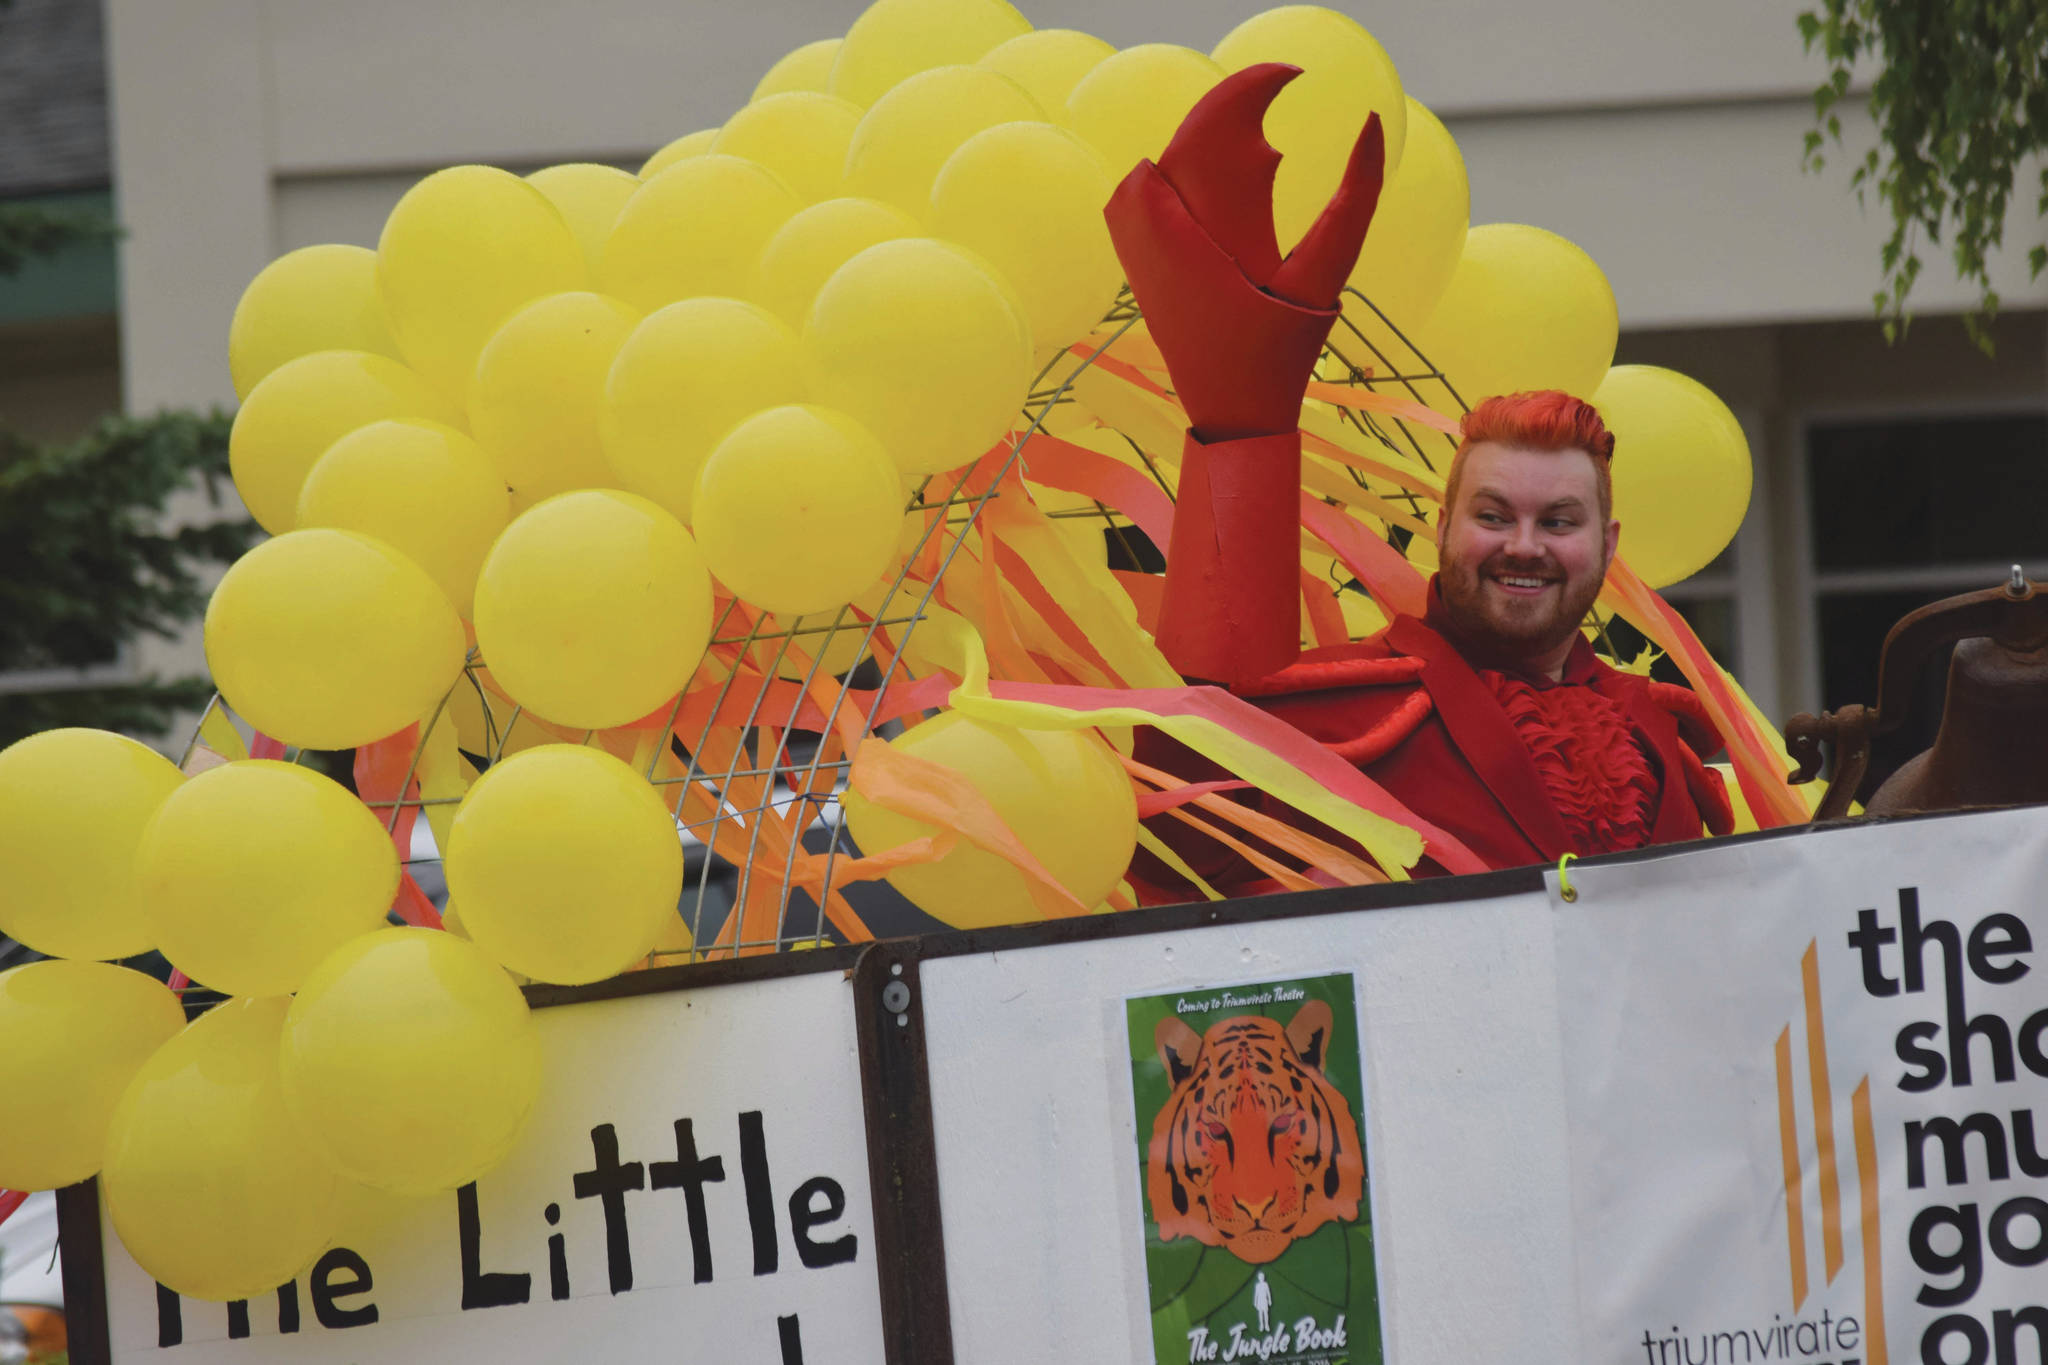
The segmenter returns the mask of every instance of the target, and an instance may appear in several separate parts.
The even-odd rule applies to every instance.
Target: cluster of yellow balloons
[[[99,1175],[113,1223],[138,1263],[171,1289],[223,1301],[265,1292],[303,1272],[335,1239],[348,1191],[363,1186],[410,1195],[451,1190],[480,1176],[508,1152],[541,1091],[540,1045],[523,996],[499,958],[453,933],[384,926],[400,879],[399,859],[382,821],[343,787],[305,768],[264,759],[230,762],[189,777],[146,746],[103,730],[61,729],[30,736],[0,752],[0,932],[50,957],[0,974],[0,1186],[46,1190]],[[153,950],[229,999],[192,1021],[166,984],[116,961]]]

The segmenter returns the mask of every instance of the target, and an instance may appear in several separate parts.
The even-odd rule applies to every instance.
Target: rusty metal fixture
[[[1948,598],[1907,614],[1888,632],[1881,655],[1877,701],[1872,707],[1847,706],[1821,716],[1795,715],[1786,725],[1788,751],[1800,762],[1792,782],[1810,781],[1819,770],[1823,742],[1835,749],[1837,775],[1814,815],[1816,821],[1843,817],[1868,767],[1871,741],[1904,723],[1916,681],[1938,650],[1955,644],[1942,720],[1934,746],[1908,761],[1881,786],[1866,807],[1870,815],[2048,801],[2048,599],[2015,564],[2004,586]]]

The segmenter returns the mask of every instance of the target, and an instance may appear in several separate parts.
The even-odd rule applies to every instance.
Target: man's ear
[[[1618,520],[1610,519],[1604,528],[1604,546],[1603,573],[1612,562],[1617,552],[1620,527]]]

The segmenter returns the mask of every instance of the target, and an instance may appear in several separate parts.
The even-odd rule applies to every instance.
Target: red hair
[[[1462,439],[1448,473],[1443,506],[1446,511],[1455,506],[1457,490],[1467,453],[1477,444],[1490,442],[1513,448],[1546,452],[1583,451],[1593,456],[1601,518],[1611,518],[1611,462],[1616,441],[1595,408],[1583,400],[1558,390],[1540,390],[1486,398],[1464,416],[1461,426]]]

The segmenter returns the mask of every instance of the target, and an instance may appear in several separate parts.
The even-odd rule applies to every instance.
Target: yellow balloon
[[[399,860],[384,823],[345,788],[309,768],[271,760],[239,760],[211,769],[188,780],[166,801],[144,836],[138,857],[139,880],[160,950],[174,965],[198,982],[228,995],[274,996],[293,992],[320,961],[347,940],[381,927],[399,887]]]
[[[408,363],[457,400],[465,394],[479,351],[504,320],[523,304],[540,296],[588,287],[589,273],[573,231],[543,192],[508,172],[485,166],[457,166],[428,175],[402,197],[387,220],[378,244],[378,282],[395,338]]]
[[[686,529],[654,503],[635,495],[607,490],[583,490],[548,499],[515,519],[492,549],[479,576],[474,617],[478,643],[495,679],[517,700],[558,724],[597,730],[630,723],[668,701],[683,687],[709,644],[712,610],[710,581],[699,552]]]
[[[936,473],[978,458],[1009,430],[1027,396],[1033,367],[1030,331],[1004,284],[966,253],[930,238],[909,238],[881,243],[852,257],[821,288],[804,329],[802,349],[816,400],[846,413],[876,434],[900,469],[912,473]]]
[[[469,615],[477,572],[491,544],[509,521],[509,499],[504,481],[492,461],[470,437],[441,423],[408,420],[376,422],[357,429],[330,446],[308,476],[300,497],[296,524],[306,528],[328,527],[357,532],[384,543],[426,571],[461,615]]]
[[[950,711],[919,724],[890,742],[895,748],[961,773],[990,803],[1020,841],[1058,881],[1086,906],[1102,901],[1126,871],[1136,843],[1137,815],[1132,784],[1106,744],[1085,731],[1032,731],[987,724]],[[975,928],[1039,918],[1024,875],[1004,858],[963,841],[936,863],[909,865],[888,875],[890,883],[922,909],[956,928]],[[933,827],[875,805],[854,788],[844,795],[844,810],[850,833],[863,852],[878,853],[933,833]]]
[[[455,681],[464,666],[465,640],[454,607],[430,574],[397,551],[366,535],[338,529],[312,528],[287,533],[257,546],[228,569],[208,605],[204,628],[205,649],[214,680],[229,705],[263,732],[291,744],[320,749],[350,749],[389,736],[428,712]]]
[[[711,148],[713,152],[749,159],[773,171],[806,203],[830,198],[839,192],[848,145],[861,118],[861,109],[846,101],[823,93],[794,91],[758,100],[739,111],[722,127]]]
[[[140,1066],[185,1024],[178,998],[153,977],[113,964],[52,959],[0,972],[0,1071],[0,1187],[21,1191],[52,1190],[90,1178],[99,1170],[115,1105]]]
[[[600,288],[646,312],[680,299],[708,295],[743,297],[750,293],[761,247],[803,203],[777,175],[752,161],[719,153],[706,153],[682,161],[645,181],[624,209],[605,248],[598,275]]]
[[[932,183],[949,156],[971,135],[997,124],[1021,120],[1044,120],[1045,113],[1020,85],[993,71],[973,66],[943,66],[915,74],[875,101],[855,130],[845,158],[846,193],[883,200],[920,216],[927,210]]]
[[[1275,99],[1265,118],[1265,136],[1283,158],[1274,186],[1276,230],[1282,251],[1291,249],[1336,191],[1356,139],[1372,112],[1381,115],[1388,176],[1396,174],[1404,153],[1408,109],[1399,77],[1383,47],[1350,16],[1318,5],[1288,5],[1264,11],[1240,23],[1210,54],[1226,73],[1260,63],[1281,61],[1304,69]]]
[[[1102,211],[1114,185],[1099,156],[1076,135],[1048,123],[1018,122],[994,126],[970,137],[946,162],[931,190],[931,222],[934,235],[968,246],[997,268],[1021,302],[1038,351],[1065,347],[1093,329],[1116,299],[1124,274],[1110,240]]]
[[[1175,44],[1153,43],[1126,48],[1099,62],[1069,93],[1064,122],[1100,153],[1113,180],[1120,181],[1142,160],[1158,158],[1189,111],[1226,73],[1209,56]]]
[[[1465,164],[1454,140],[1434,114],[1411,97],[1407,101],[1407,136],[1401,165],[1387,182],[1351,281],[1402,334],[1412,338],[1430,317],[1449,282],[1463,250],[1469,223],[1470,196]],[[1408,354],[1370,309],[1347,297],[1344,308],[1354,324],[1364,328],[1388,359],[1352,357],[1368,364],[1403,366]]]
[[[286,1018],[280,1049],[284,1099],[299,1127],[347,1177],[401,1195],[454,1190],[494,1168],[516,1141],[538,1097],[543,1072],[540,1038],[521,992],[501,967],[464,938],[430,928],[387,928],[347,943],[319,965],[295,997]]]
[[[874,436],[845,414],[818,406],[784,406],[758,413],[738,425],[711,453],[698,479],[695,528],[708,567],[717,580],[746,601],[771,612],[801,614],[839,607],[870,587],[893,561],[904,513],[898,471]]]
[[[697,475],[718,441],[744,418],[763,409],[801,400],[805,392],[798,338],[782,322],[754,304],[726,298],[698,298],[672,304],[649,315],[621,348],[606,383],[602,425],[604,455],[618,484],[658,504],[679,521],[692,522]]]
[[[652,950],[676,916],[683,878],[683,853],[676,825],[663,799],[641,774],[601,749],[564,745],[534,748],[492,767],[472,786],[456,816],[444,863],[451,894],[461,905],[464,924],[476,945],[509,969],[542,981],[576,985],[615,975]]]
[[[581,291],[550,296],[526,305],[505,322],[479,355],[471,396],[472,430],[507,485],[535,499],[578,488],[611,485],[611,471],[604,458],[600,429],[606,377],[619,350],[641,320],[640,311],[616,297]]]
[[[713,128],[696,131],[675,139],[658,150],[640,168],[638,178],[644,182],[681,161],[707,153],[720,130]]]
[[[836,55],[826,89],[864,108],[912,75],[937,66],[975,62],[1000,43],[1031,29],[1030,23],[1006,0],[876,0],[855,20]]]
[[[1568,240],[1539,228],[1515,224],[1489,224],[1471,229],[1452,279],[1417,339],[1423,355],[1443,373],[1468,407],[1490,396],[1539,389],[1557,389],[1582,397],[1589,397],[1609,367],[1618,337],[1618,315],[1613,293],[1603,273],[1586,253]],[[1447,415],[1456,415],[1457,408],[1446,399]]]
[[[793,328],[801,328],[819,288],[835,271],[856,253],[883,240],[922,235],[924,230],[919,221],[901,209],[878,200],[850,197],[831,199],[809,206],[789,219],[766,244],[762,253],[754,298]]]
[[[65,728],[36,733],[0,750],[0,931],[45,955],[85,959],[113,959],[137,955],[153,947],[143,903],[135,885],[135,853],[145,826],[184,778],[170,761],[134,739],[97,729]]]
[[[831,70],[843,40],[834,38],[814,41],[796,48],[777,61],[762,78],[751,94],[750,101],[763,100],[778,94],[800,91],[826,92]]]
[[[1063,117],[1066,101],[1074,86],[1099,63],[1117,51],[1110,43],[1086,33],[1063,28],[1025,32],[998,45],[981,58],[978,64],[1015,80],[1051,117]]]
[[[283,1102],[277,1047],[289,1000],[278,998],[228,1000],[171,1038],[141,1067],[115,1109],[99,1189],[123,1246],[144,1271],[174,1292],[197,1299],[227,1301],[263,1296],[306,1270],[327,1245],[336,1219],[340,1177],[292,1121]]]
[[[388,357],[357,351],[322,351],[284,363],[258,383],[238,411],[230,434],[230,467],[236,487],[255,520],[274,535],[293,529],[300,490],[311,467],[335,440],[362,425],[385,419],[418,418],[460,424],[458,409],[414,372]]]
[[[590,163],[572,163],[548,167],[528,175],[525,180],[543,193],[563,217],[583,253],[587,271],[594,277],[602,249],[624,205],[641,184],[639,177],[613,166]]]
[[[386,324],[376,286],[376,254],[354,245],[325,244],[306,247],[282,255],[259,272],[241,296],[230,324],[228,350],[231,379],[238,398],[246,399],[262,379],[285,362],[321,350],[365,351],[397,358],[398,350]]]
[[[1749,503],[1752,479],[1750,451],[1737,419],[1712,391],[1683,374],[1653,366],[1625,365],[1612,367],[1590,398],[1616,440],[1612,467],[1614,514],[1624,528],[1622,559],[1653,588],[1665,587],[1702,570],[1734,539]]]

